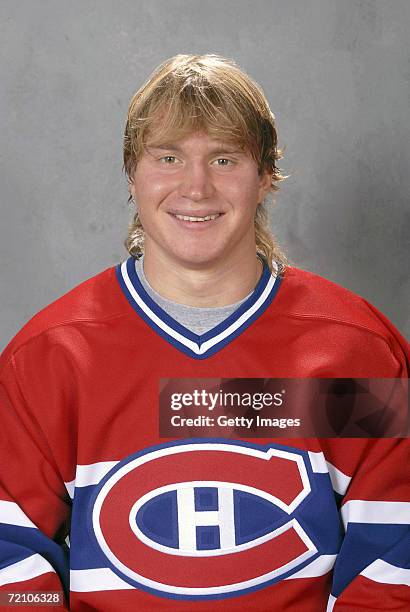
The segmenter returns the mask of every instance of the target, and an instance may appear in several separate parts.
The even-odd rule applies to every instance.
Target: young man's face
[[[149,141],[133,175],[130,190],[137,204],[141,222],[145,232],[145,255],[162,261],[193,268],[213,267],[237,258],[238,254],[255,257],[254,217],[257,205],[266,197],[271,184],[271,176],[267,173],[259,176],[257,165],[250,153],[232,145],[214,139],[202,132],[196,132],[172,142],[154,143]]]

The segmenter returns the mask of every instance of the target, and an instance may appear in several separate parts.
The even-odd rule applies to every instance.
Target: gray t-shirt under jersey
[[[151,298],[169,315],[185,327],[196,334],[201,335],[210,330],[230,316],[243,302],[249,298],[253,291],[241,300],[232,304],[220,307],[193,307],[174,302],[163,297],[154,290],[149,284],[145,276],[143,266],[143,257],[136,260],[136,272],[142,285]]]

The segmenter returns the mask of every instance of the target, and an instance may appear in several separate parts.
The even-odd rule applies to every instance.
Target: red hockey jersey
[[[313,611],[408,610],[410,580],[408,442],[402,439],[164,439],[159,437],[158,408],[159,378],[274,378],[313,377],[398,378],[408,376],[407,344],[390,323],[366,301],[317,276],[289,267],[282,278],[273,277],[266,266],[255,291],[226,321],[199,337],[166,314],[146,293],[135,272],[133,258],[90,279],[39,313],[20,331],[2,355],[0,370],[0,401],[2,412],[0,507],[0,586],[6,591],[65,591],[72,610],[127,611],[282,611]]]

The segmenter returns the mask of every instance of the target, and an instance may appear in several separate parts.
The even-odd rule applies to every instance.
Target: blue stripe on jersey
[[[34,554],[32,550],[27,549],[26,547],[6,540],[0,539],[1,552],[2,556],[0,563],[0,570],[16,563]]]
[[[382,559],[396,567],[405,568],[410,566],[410,554],[409,525],[349,523],[343,543],[334,568],[334,580],[332,588],[332,594],[337,597],[359,573],[377,559]]]
[[[18,526],[7,524],[0,524],[0,545],[2,553],[2,558],[0,569],[9,566],[33,555],[37,553],[49,562],[61,579],[65,589],[68,590],[69,579],[68,560],[67,548],[65,544],[60,545],[49,538],[36,528]]]
[[[107,567],[107,561],[100,548],[95,541],[92,525],[92,518],[90,510],[90,500],[93,499],[97,484],[75,489],[74,501],[72,509],[70,540],[70,567],[72,570],[85,569],[94,569],[103,567]]]
[[[224,347],[237,337],[263,314],[274,298],[281,284],[281,278],[277,277],[272,284],[273,277],[266,263],[263,263],[263,272],[253,292],[229,317],[212,329],[201,335],[196,334],[174,319],[157,304],[146,291],[139,279],[135,267],[135,259],[131,256],[126,263],[126,272],[134,290],[153,316],[143,310],[131,293],[125,280],[121,264],[116,267],[117,278],[122,290],[131,306],[147,324],[169,343],[187,355],[195,359],[204,359],[213,355]],[[250,314],[251,310],[267,288],[270,282],[272,286],[254,313]],[[249,317],[236,328],[235,324],[238,320],[249,312]],[[217,338],[232,326],[234,326],[227,336],[220,339]],[[199,352],[205,342],[210,342],[210,347],[203,352]],[[156,316],[164,325],[158,324],[153,320]],[[171,333],[174,332],[182,337],[180,341]],[[193,343],[198,350],[192,350],[189,345]],[[166,331],[166,327],[170,328],[170,332]]]
[[[410,569],[410,527],[408,527],[407,533],[404,538],[400,540],[397,544],[385,553],[382,557],[383,560],[399,568]]]

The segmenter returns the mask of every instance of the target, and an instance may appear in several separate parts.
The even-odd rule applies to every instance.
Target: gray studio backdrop
[[[410,4],[407,0],[142,0],[0,0],[1,100],[1,240],[1,304],[0,344],[1,348],[35,312],[89,276],[120,261],[127,255],[122,245],[129,217],[121,157],[122,135],[129,98],[156,65],[176,53],[218,53],[233,58],[262,85],[277,117],[280,143],[287,148],[282,167],[290,176],[278,194],[273,219],[275,231],[293,263],[344,285],[374,303],[405,333],[410,333],[408,260],[410,228],[410,151],[410,53],[408,43]]]

